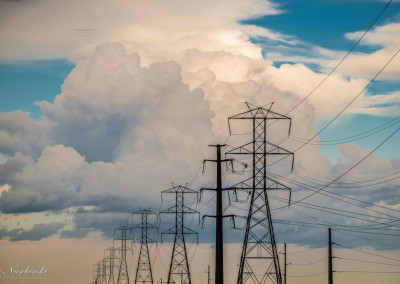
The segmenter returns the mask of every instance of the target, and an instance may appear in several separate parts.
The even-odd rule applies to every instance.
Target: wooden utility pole
[[[285,242],[284,245],[284,284],[287,284],[287,246]]]
[[[329,243],[328,260],[328,284],[333,284],[333,277],[332,260],[332,243],[331,232],[331,228],[328,229],[329,237]]]

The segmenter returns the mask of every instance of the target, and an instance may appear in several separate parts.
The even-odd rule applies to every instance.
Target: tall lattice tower
[[[188,214],[197,214],[200,222],[200,216],[198,212],[185,205],[184,200],[185,195],[192,194],[196,195],[196,199],[198,202],[198,193],[184,186],[174,185],[174,183],[172,188],[164,191],[160,194],[175,194],[175,205],[159,213],[162,214],[175,214],[175,226],[161,233],[161,235],[169,234],[174,235],[174,240],[173,249],[170,262],[170,265],[167,283],[178,283],[182,284],[186,283],[191,284],[191,279],[188,259],[185,238],[186,235],[198,235],[195,231],[186,226],[184,216]]]
[[[114,241],[118,240],[121,241],[121,247],[119,247],[120,255],[120,261],[118,277],[117,284],[129,284],[129,276],[127,263],[126,259],[127,251],[130,250],[127,246],[127,241],[132,240],[130,236],[132,231],[132,227],[124,225],[119,227],[114,230],[114,234],[116,231],[120,231],[121,233],[118,237],[114,238]]]
[[[109,251],[108,260],[108,265],[107,267],[109,272],[108,275],[108,282],[105,283],[109,284],[115,284],[114,270],[117,266],[115,263],[116,258],[117,260],[116,253],[117,249],[114,247],[110,247],[105,250],[105,251]]]
[[[149,237],[149,230],[158,230],[158,227],[149,223],[149,217],[153,215],[158,221],[158,214],[150,211],[146,209],[143,209],[131,214],[133,218],[135,214],[136,215],[140,215],[141,219],[141,223],[134,226],[134,229],[140,229],[140,236],[138,239],[134,239],[140,243],[140,249],[137,267],[135,280],[135,284],[142,284],[149,283],[153,284],[153,276],[148,244],[152,243],[156,243],[156,241]]]
[[[252,176],[233,187],[248,191],[251,195],[249,211],[246,221],[246,225],[245,236],[242,249],[237,283],[240,284],[250,281],[259,284],[269,283],[282,284],[282,278],[280,268],[279,258],[275,239],[270,206],[268,198],[268,191],[273,190],[290,190],[288,187],[268,177],[267,176],[267,155],[291,155],[293,169],[293,153],[282,148],[267,141],[267,122],[277,120],[292,120],[288,117],[277,113],[271,110],[272,104],[267,108],[247,105],[250,110],[228,118],[229,129],[231,130],[230,121],[238,119],[245,120],[250,120],[252,124],[252,141],[246,144],[226,152],[226,155],[250,155],[252,158]],[[290,124],[289,122],[289,135],[290,133]]]
[[[100,262],[97,262],[93,267],[93,283],[96,284],[100,284],[101,282],[102,266]]]
[[[107,271],[108,263],[107,265],[108,260],[107,258],[103,258],[101,262],[102,267],[101,274],[101,283],[105,283],[106,284],[107,282]]]

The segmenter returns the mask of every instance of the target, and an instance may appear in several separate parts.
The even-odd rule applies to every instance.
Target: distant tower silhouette
[[[107,282],[107,258],[103,258],[101,262],[102,266],[102,268],[101,283],[105,283],[106,284]]]
[[[117,284],[129,284],[129,277],[127,264],[126,257],[127,250],[129,250],[127,247],[127,240],[132,240],[130,236],[132,229],[132,227],[123,225],[115,229],[114,232],[115,234],[115,231],[120,231],[121,233],[118,237],[114,238],[114,242],[116,240],[120,240],[121,242],[121,247],[119,248],[120,254],[120,261],[118,277]]]
[[[140,238],[136,241],[139,241],[140,245],[140,249],[135,280],[135,284],[142,284],[149,283],[153,284],[153,278],[151,262],[150,257],[148,244],[157,242],[149,237],[149,230],[157,230],[157,227],[149,223],[149,219],[148,219],[151,215],[155,215],[158,221],[158,214],[150,211],[146,209],[143,209],[131,214],[133,218],[134,215],[141,215],[141,223],[134,226],[134,229],[140,229]]]
[[[100,262],[96,262],[98,263],[94,264],[93,269],[93,283],[96,284],[100,284],[101,282],[101,277],[102,271],[101,273],[102,266]]]
[[[195,191],[190,189],[185,186],[175,185],[171,188],[162,192],[161,197],[164,194],[175,194],[175,205],[159,213],[162,214],[175,214],[175,226],[163,232],[162,235],[169,234],[174,235],[174,243],[170,263],[168,278],[167,284],[178,283],[182,284],[186,283],[191,284],[191,279],[188,259],[185,240],[185,235],[196,235],[198,233],[186,226],[185,227],[184,216],[187,214],[200,214],[184,204],[184,196],[188,194],[195,194],[198,201],[198,193]],[[200,215],[198,221],[200,223]]]
[[[108,251],[109,251],[108,262],[109,274],[108,280],[107,284],[115,284],[114,272],[114,268],[118,266],[115,263],[116,258],[117,260],[116,254],[116,250],[118,250],[114,247],[110,247],[105,250]]]

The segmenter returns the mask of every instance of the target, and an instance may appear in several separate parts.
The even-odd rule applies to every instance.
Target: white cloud
[[[235,39],[241,26],[237,24],[238,21],[258,16],[275,14],[280,12],[274,5],[267,1],[255,0],[238,0],[230,1],[228,10],[225,1],[190,1],[174,0],[167,3],[161,0],[141,1],[119,0],[115,1],[103,0],[66,1],[58,0],[44,0],[28,2],[12,2],[1,1],[0,6],[2,24],[0,28],[0,38],[3,43],[0,48],[0,58],[7,59],[69,57],[74,49],[85,44],[96,44],[116,40],[134,40],[158,49],[165,54],[169,46],[184,46],[186,42],[196,42],[205,46],[217,43],[224,48],[231,46],[232,50],[247,52],[248,44],[241,46],[236,45],[244,43]],[[245,28],[252,29],[254,33],[273,38],[285,40],[280,34],[276,34],[265,29]],[[205,42],[203,35],[205,31],[214,36],[208,36]],[[227,31],[231,31],[233,35],[227,35]]]
[[[3,192],[8,192],[11,187],[9,186],[11,185],[5,184],[2,186],[0,186],[0,194]]]
[[[29,153],[30,155],[37,156],[41,151],[44,146],[50,143],[50,141],[46,136],[45,130],[48,126],[46,122],[39,123],[29,117],[29,114],[21,111],[9,112],[1,115],[0,126],[0,150],[2,154],[11,155],[16,152]]]
[[[373,45],[383,47],[394,46],[398,46],[400,42],[400,23],[389,23],[382,26],[378,26],[371,31],[366,34],[366,35],[360,43],[364,45]],[[360,31],[350,33],[346,33],[345,36],[350,40],[358,40],[357,35],[359,35]]]
[[[272,61],[263,59],[261,48],[250,42],[249,36],[268,39],[282,44],[278,46],[279,52],[271,50],[265,55],[269,59],[318,64],[326,71],[337,63],[338,52],[307,44],[294,37],[260,27],[238,23],[243,20],[260,16],[281,13],[277,6],[267,1],[249,1],[239,0],[231,1],[227,9],[225,1],[183,1],[175,0],[167,5],[162,1],[136,1],[118,0],[54,1],[44,0],[35,2],[1,2],[4,25],[0,25],[0,38],[4,44],[0,48],[0,58],[7,59],[67,57],[77,62],[91,54],[99,43],[112,41],[123,42],[128,54],[136,52],[140,54],[142,66],[148,66],[153,62],[168,60],[175,60],[182,66],[184,79],[190,78],[187,72],[195,73],[202,69],[210,69],[219,81],[238,82],[247,80],[268,81],[275,87],[286,92],[292,90],[312,75],[313,80],[308,80],[293,92],[302,99],[324,76],[299,65],[284,66],[278,69],[272,67]],[[323,84],[309,99],[317,110],[316,119],[334,115],[336,107],[342,107],[361,89],[361,85],[377,71],[377,66],[386,61],[391,53],[391,46],[371,54],[352,54],[329,81]],[[378,27],[368,34],[368,42],[378,42],[381,37],[392,38],[386,44],[395,42],[397,24],[390,24],[386,26]],[[398,79],[398,58],[380,75],[380,79]],[[300,55],[293,55],[298,48],[309,51],[310,49],[317,55],[311,58]],[[373,111],[357,108],[351,112],[381,114],[385,109]],[[350,79],[342,78],[341,74],[352,77]],[[327,107],[333,103],[335,107]]]
[[[346,76],[371,79],[382,69],[395,54],[399,48],[398,46],[391,46],[376,51],[371,53],[367,53],[357,52],[348,57],[340,67],[339,72]],[[400,74],[400,57],[397,55],[387,66],[375,81],[390,81],[397,82]],[[337,61],[334,61],[329,64],[329,67],[334,67],[337,63]]]
[[[50,138],[49,146],[43,146],[39,153],[34,150],[26,150],[25,155],[9,152],[11,158],[2,164],[3,183],[10,183],[11,190],[2,193],[1,202],[2,212],[58,210],[74,206],[91,205],[106,206],[106,200],[113,202],[113,198],[130,200],[132,208],[135,198],[151,200],[150,192],[157,193],[172,181],[185,182],[196,168],[192,161],[200,162],[205,155],[207,144],[213,141],[211,120],[213,115],[201,89],[191,90],[182,82],[180,66],[173,62],[152,63],[149,67],[141,67],[138,54],[128,55],[122,45],[115,43],[99,46],[93,54],[78,62],[76,67],[67,78],[62,88],[63,92],[55,99],[54,104],[46,102],[39,103],[45,115],[38,123],[24,115],[24,120],[18,122],[26,127],[35,122],[39,132]],[[28,147],[38,134],[23,127],[24,132],[18,129],[10,129],[10,144],[22,149]],[[11,114],[2,115],[2,124],[6,122]],[[20,161],[13,167],[10,163]],[[18,147],[17,140],[22,143]]]
[[[39,122],[30,119],[26,113],[16,112],[0,115],[0,150],[11,158],[0,164],[0,185],[9,184],[11,188],[1,194],[0,205],[3,212],[15,213],[51,210],[56,212],[70,208],[90,206],[91,210],[74,214],[76,231],[70,230],[63,235],[84,236],[86,228],[99,226],[99,219],[103,218],[111,224],[120,218],[121,213],[143,205],[158,204],[160,190],[166,188],[171,181],[184,182],[191,178],[204,158],[208,156],[207,144],[224,141],[227,133],[227,116],[243,111],[244,101],[260,105],[275,101],[274,110],[285,113],[319,83],[326,75],[313,72],[301,64],[285,64],[276,69],[270,60],[263,59],[260,47],[251,43],[247,34],[262,36],[295,45],[295,39],[275,33],[237,24],[237,20],[278,11],[266,2],[252,1],[232,1],[228,10],[223,2],[178,2],[166,5],[162,0],[149,3],[139,1],[132,5],[125,1],[62,1],[41,1],[36,3],[0,3],[15,9],[13,18],[9,16],[3,20],[10,26],[0,31],[0,36],[17,46],[18,39],[31,32],[31,55],[24,48],[12,50],[9,45],[3,46],[0,52],[5,58],[40,57],[69,56],[73,49],[76,66],[62,85],[62,91],[53,102],[38,102],[44,114]],[[331,117],[358,93],[367,83],[366,79],[346,78],[336,72],[318,91],[291,113],[293,120],[293,135],[303,137],[312,137],[315,133],[313,125],[316,119]],[[308,146],[296,153],[296,168],[317,167],[329,176],[336,173],[325,156],[321,155],[316,147]],[[382,108],[379,113],[388,109],[382,104],[398,102],[396,93],[387,97],[362,96],[355,106],[359,113],[378,105]],[[361,149],[348,147],[340,148],[346,160],[337,165],[338,172],[360,159]],[[44,21],[33,22],[26,30],[21,28],[25,21],[44,14],[48,20],[45,27],[40,26]],[[272,127],[267,134],[275,143],[287,134]],[[382,165],[377,160],[359,173],[359,178],[367,178],[371,170]],[[250,138],[243,135],[229,137],[228,144],[238,145]],[[211,174],[196,180],[193,186],[198,187],[211,182]],[[372,192],[378,201],[388,202],[391,196],[380,193],[378,189]],[[299,198],[307,193],[296,186],[293,197]],[[286,141],[281,145],[289,149],[296,149],[296,142]],[[387,171],[396,169],[397,160],[393,159],[394,166],[384,165]],[[249,132],[245,127],[239,126],[235,133]],[[320,200],[320,204],[332,205],[329,199]],[[209,12],[210,4],[215,5],[215,15]],[[320,54],[331,55],[329,50],[320,50]],[[32,5],[29,16],[25,5]],[[94,36],[87,40],[82,34]],[[95,44],[102,41],[111,41],[100,45]],[[153,17],[147,18],[150,10]]]

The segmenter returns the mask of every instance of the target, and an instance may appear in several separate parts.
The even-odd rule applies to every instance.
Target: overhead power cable
[[[396,172],[368,180],[364,180],[355,182],[336,182],[332,184],[341,185],[350,185],[359,184],[376,181],[379,180],[396,175],[400,174],[400,171],[398,171]],[[299,173],[295,170],[291,173],[294,175],[304,180],[312,183],[317,184],[316,182],[325,183],[329,182],[328,180],[322,181],[324,180],[314,179],[316,178],[306,176]],[[389,179],[388,181],[392,180],[393,179]]]
[[[367,263],[376,264],[392,266],[400,266],[400,264],[394,264],[378,262],[363,260],[358,259],[346,258],[336,256],[335,258],[338,259],[351,261]]]
[[[354,201],[368,205],[378,207],[384,209],[391,209],[362,200],[347,196],[337,193],[324,190],[319,191],[310,186],[308,186],[298,182],[296,182],[286,179],[283,177],[284,180],[292,184],[297,185],[303,188],[328,197],[334,199],[353,205],[363,209],[371,211],[385,216],[390,217],[396,220],[400,220],[400,218],[389,214],[385,213],[369,208],[362,207],[361,205],[353,203],[347,200],[349,200]],[[281,177],[277,176],[276,176],[278,180]],[[297,201],[296,203],[301,203],[301,201]],[[293,201],[291,204],[294,205]],[[393,210],[397,212],[396,210],[392,209]],[[286,207],[288,206],[283,206]]]
[[[337,119],[367,88],[381,73],[390,63],[397,55],[400,52],[400,48],[396,52],[386,63],[379,71],[369,82],[357,96],[350,102],[331,120],[320,130],[312,137],[295,150],[292,152],[294,153],[302,148],[323,131]],[[367,158],[374,152],[391,138],[400,128],[398,128],[381,143],[372,151],[364,157],[358,162],[356,164],[323,187],[317,190],[305,197],[299,200],[291,202],[293,204],[299,201],[302,201],[322,191],[330,185],[338,180],[352,170]],[[381,207],[387,210],[395,211],[400,213],[400,211],[390,208],[377,205],[372,205],[374,206]],[[286,158],[286,156],[269,165],[270,166],[281,161]]]
[[[323,127],[314,135],[299,147],[293,152],[295,152],[299,150],[309,143],[311,141],[328,127],[342,114],[345,112],[358,97],[364,93],[364,92],[375,80],[383,71],[392,61],[397,55],[400,51],[400,47],[386,63],[378,72],[364,87],[344,108],[334,117]]]
[[[335,245],[346,248],[347,249],[348,249],[360,252],[366,254],[387,259],[394,261],[400,262],[400,260],[399,259],[395,259],[390,257],[384,256],[377,254],[372,253],[357,249],[353,248],[340,244],[336,242]]]
[[[318,85],[305,97],[298,103],[287,112],[286,115],[293,111],[296,108],[301,104],[317,90],[330,76],[330,75],[334,73],[337,69],[350,54],[356,47],[365,36],[368,33],[388,7],[391,4],[392,0],[390,0],[380,12],[377,16],[367,28],[360,38],[359,38],[349,51],[346,54],[330,72],[325,76],[323,80],[322,79]]]
[[[324,257],[326,258],[321,259],[317,261],[306,263],[292,263],[291,261],[290,265],[301,265],[299,266],[311,265],[315,264],[328,260],[328,258]]]
[[[350,136],[337,139],[323,140],[315,141],[317,140],[312,140],[307,144],[314,145],[335,145],[347,143],[359,140],[370,136],[380,132],[386,129],[391,127],[396,124],[400,122],[400,116],[398,116],[393,119],[372,129],[363,132],[355,135]],[[292,135],[291,136],[290,134],[289,139],[299,142],[303,142],[309,140],[304,138],[303,138]]]
[[[367,184],[357,185],[358,183],[362,183],[364,182],[351,183],[348,185],[345,184],[347,183],[335,183],[330,185],[329,187],[332,188],[339,188],[343,189],[350,188],[360,188],[373,186],[383,184],[400,178],[400,176],[397,176],[386,180],[380,181],[378,182],[379,179],[373,179],[369,181],[376,181],[375,183],[371,183]],[[319,186],[323,186],[323,184],[312,181],[309,180],[295,173],[292,174],[294,175],[301,179],[305,181],[313,184]]]
[[[351,218],[355,216],[340,214],[338,214],[338,212],[342,213],[342,212],[351,214],[356,215],[370,217],[398,222],[400,221],[399,219],[394,219],[381,216],[373,216],[366,214],[340,209],[323,206],[318,205],[304,202],[301,202],[296,204],[296,206],[299,206],[310,209],[319,210],[326,213],[341,215]],[[287,202],[286,199],[278,197],[272,196],[271,195],[271,199],[283,202]]]
[[[301,275],[289,275],[288,273],[287,277],[310,277],[324,274],[328,273],[326,270],[325,272],[315,273],[316,274]]]
[[[394,135],[400,130],[400,127],[393,132],[377,146],[365,156],[354,165],[336,178],[321,188],[305,197],[302,198],[296,201],[292,202],[292,204],[294,204],[300,201],[302,201],[309,198],[310,197],[323,190],[344,176],[360,164],[371,155],[384,144]],[[399,212],[400,212],[400,211],[385,207],[385,209],[394,211]],[[400,49],[399,49],[396,54],[400,51]]]
[[[355,237],[369,241],[371,241],[388,246],[390,246],[394,248],[398,249],[400,248],[398,244],[396,245],[389,243],[376,240],[362,236],[357,235],[349,233],[346,231],[338,229],[334,229],[334,231],[347,235]]]
[[[324,243],[320,245],[319,246],[314,248],[310,248],[305,250],[294,252],[287,252],[287,254],[298,254],[308,252],[313,251],[317,249],[319,249],[324,247],[329,243]]]
[[[358,229],[377,230],[375,229],[384,230],[388,230],[388,229],[385,228],[396,226],[394,227],[398,227],[398,226],[386,223],[379,223],[375,226],[382,226],[380,227],[374,227],[374,226],[369,224],[367,225],[362,226],[348,225],[344,225],[332,223],[328,223],[308,215],[298,209],[293,208],[295,207],[290,207],[290,210],[294,212],[296,214],[306,218],[317,224],[323,225],[327,227],[336,227],[347,228],[348,230],[353,229]],[[390,230],[390,231],[394,231],[392,230]],[[368,221],[371,222],[373,221]]]
[[[334,272],[341,273],[363,273],[380,274],[400,274],[400,272],[388,271],[336,271]]]

